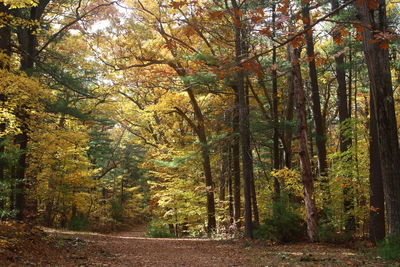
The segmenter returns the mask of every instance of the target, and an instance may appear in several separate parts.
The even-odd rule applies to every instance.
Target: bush
[[[301,217],[296,210],[297,210],[296,203],[291,203],[287,195],[282,195],[278,200],[273,203],[273,212],[272,217],[266,220],[265,224],[261,225],[258,229],[254,231],[254,236],[258,238],[266,239],[270,239],[281,242],[297,241],[303,238],[305,233],[305,226],[304,222]]]
[[[87,218],[83,215],[77,215],[72,218],[68,226],[68,227],[70,230],[79,231],[83,231],[88,229],[88,222]]]
[[[148,231],[147,229],[146,235],[147,237],[158,238],[168,238],[175,237],[175,235],[169,231],[168,225],[164,222],[160,220],[155,220],[154,218],[149,224]]]
[[[396,261],[400,261],[400,233],[397,233],[397,234],[389,236],[383,241],[378,244],[378,252],[381,257],[386,260]]]
[[[118,199],[114,199],[110,201],[111,207],[110,205],[110,209],[111,217],[117,222],[122,222],[124,218],[125,212],[124,207],[120,200]]]
[[[347,243],[352,240],[353,236],[353,232],[338,232],[335,228],[335,227],[327,223],[321,223],[318,227],[317,232],[318,230],[318,238],[320,242],[335,243],[344,244],[342,243]]]

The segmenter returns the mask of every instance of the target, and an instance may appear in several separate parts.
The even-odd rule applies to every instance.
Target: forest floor
[[[261,242],[227,240],[223,241],[203,239],[146,238],[144,234],[145,230],[142,226],[129,232],[123,232],[111,234],[102,234],[45,229],[28,230],[28,226],[19,224],[9,225],[2,223],[0,227],[0,266],[111,266],[196,266],[206,267],[211,266],[311,266],[388,266],[381,260],[371,254],[362,253],[356,250],[329,244],[321,244],[299,243],[283,245],[267,245]]]

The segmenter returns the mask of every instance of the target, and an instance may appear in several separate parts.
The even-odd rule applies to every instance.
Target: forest
[[[400,261],[400,149],[399,145],[400,99],[400,3],[396,0],[47,0],[0,0],[0,225],[12,222],[38,225],[47,228],[104,233],[125,230],[137,225],[147,225],[146,235],[150,237],[243,239],[265,241],[269,244],[296,242],[347,244],[364,239],[373,246],[378,245],[388,258]]]

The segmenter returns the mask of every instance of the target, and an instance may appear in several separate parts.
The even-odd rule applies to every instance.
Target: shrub
[[[114,199],[110,201],[111,207],[110,205],[110,210],[111,216],[114,220],[118,222],[122,222],[124,218],[125,212],[124,207],[120,200],[118,199]]]
[[[400,233],[399,233],[389,236],[383,241],[378,244],[378,252],[381,257],[386,260],[396,261],[400,261]]]
[[[351,241],[353,237],[353,233],[351,232],[338,232],[333,225],[326,223],[321,223],[318,227],[317,232],[318,230],[318,238],[320,242],[335,243],[344,244],[342,243],[347,243]]]
[[[83,215],[77,215],[72,218],[68,226],[68,227],[70,230],[79,231],[83,231],[88,229],[88,222],[87,218]]]
[[[264,222],[266,223],[262,225],[254,232],[254,236],[259,238],[266,239],[270,239],[281,242],[297,241],[304,237],[305,230],[305,226],[304,222],[300,216],[297,211],[296,203],[291,203],[287,195],[282,195],[278,200],[273,203],[273,215]]]
[[[147,238],[148,237],[157,238],[168,238],[175,237],[175,235],[169,231],[169,229],[168,225],[164,222],[160,220],[152,219],[154,220],[150,221],[148,229],[146,233]]]

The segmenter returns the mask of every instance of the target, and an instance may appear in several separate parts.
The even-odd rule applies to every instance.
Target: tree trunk
[[[272,90],[273,110],[272,115],[273,113],[273,168],[276,170],[280,169],[280,163],[279,138],[279,129],[278,125],[279,121],[278,106],[278,90],[277,77],[276,60],[277,56],[276,51],[276,47],[274,44],[272,52],[272,62],[273,66],[272,71]],[[278,179],[274,176],[274,199],[277,200],[280,195],[280,185]],[[272,21],[273,37],[275,37],[276,30],[275,27],[276,12],[275,11],[276,5],[277,4],[273,3],[272,10]]]
[[[241,206],[241,180],[240,157],[240,149],[239,126],[239,121],[238,100],[238,96],[235,99],[235,107],[232,120],[233,135],[232,146],[232,164],[233,164],[232,168],[234,180],[234,187],[233,191],[234,195],[234,220],[238,228],[240,228]]]
[[[254,224],[257,228],[258,227],[260,223],[259,216],[257,201],[257,196],[255,183],[255,179],[253,170],[252,169],[251,186],[251,195],[253,212],[254,220]]]
[[[369,177],[370,185],[370,231],[370,240],[375,243],[382,241],[385,237],[385,214],[384,195],[382,179],[381,160],[380,161],[378,138],[377,134],[375,113],[371,111],[370,118],[370,160],[370,173]],[[374,102],[371,94],[370,101],[370,110],[373,111],[374,109]]]
[[[191,104],[194,110],[197,119],[197,123],[196,132],[198,136],[199,140],[201,144],[201,153],[203,161],[203,166],[205,178],[205,182],[207,189],[207,204],[208,222],[207,229],[209,233],[210,233],[216,229],[215,207],[214,192],[214,184],[213,186],[211,167],[209,153],[210,155],[209,148],[207,143],[207,139],[203,115],[199,106],[192,90],[188,88],[187,92],[189,96]]]
[[[244,193],[245,203],[244,208],[245,230],[245,237],[253,238],[252,227],[252,217],[251,194],[251,183],[253,166],[252,165],[252,159],[250,143],[249,118],[248,107],[246,99],[245,88],[244,89],[245,74],[243,69],[242,60],[246,52],[245,49],[245,36],[242,23],[236,23],[234,24],[235,37],[235,62],[239,69],[236,76],[236,82],[239,104],[239,124],[240,136],[242,151],[242,159],[244,187]],[[232,6],[237,10],[241,10],[236,0],[232,0]],[[241,18],[238,14],[238,12],[234,12],[235,19],[240,22]]]
[[[16,170],[16,180],[15,207],[17,210],[17,215],[16,217],[18,221],[24,219],[25,211],[26,198],[25,197],[25,174],[27,165],[26,162],[26,153],[28,141],[27,129],[22,129],[22,133],[17,135],[15,138],[15,144],[19,146],[20,151],[20,155],[17,163]]]
[[[389,53],[385,46],[385,41],[380,41],[374,38],[374,31],[390,34],[387,23],[386,16],[386,7],[385,0],[377,0],[378,7],[375,9],[368,9],[369,1],[365,1],[362,5],[355,5],[362,24],[370,26],[370,28],[365,28],[362,33],[363,39],[363,47],[367,65],[373,104],[375,108],[370,112],[374,112],[376,123],[378,139],[379,155],[380,155],[385,199],[386,205],[388,232],[392,234],[400,230],[400,170],[399,166],[400,158],[397,127],[394,103],[392,83],[390,68]]]
[[[286,121],[288,122],[292,122],[294,117],[294,89],[293,76],[292,72],[289,72],[287,77],[288,91],[287,109],[286,112]],[[285,166],[289,169],[293,168],[292,167],[292,147],[293,129],[291,125],[286,127],[284,138],[285,158]],[[291,63],[290,50],[289,52],[290,48],[288,45],[288,58]]]
[[[228,164],[229,159],[228,158],[228,146],[224,143],[221,148],[221,161],[220,174],[219,193],[219,200],[224,201],[225,201],[226,184],[228,168],[229,167]]]
[[[308,148],[306,106],[306,102],[305,95],[299,62],[299,50],[295,48],[291,48],[292,69],[293,71],[294,86],[299,124],[299,154],[302,171],[302,181],[304,189],[304,197],[307,221],[307,231],[309,239],[312,243],[317,240],[317,211],[314,196],[314,184]]]
[[[321,180],[326,182],[327,170],[327,162],[326,139],[325,128],[323,118],[321,111],[321,103],[320,99],[318,81],[316,65],[315,61],[314,42],[313,37],[312,30],[305,33],[306,45],[306,51],[308,59],[308,66],[311,89],[312,108],[315,127],[316,133],[316,143],[318,159],[318,165],[319,175],[321,176]],[[303,3],[302,14],[305,22],[304,27],[305,29],[310,27],[311,20],[309,11],[310,5],[309,3]]]
[[[230,223],[232,224],[234,221],[234,217],[233,192],[232,169],[232,152],[231,147],[228,147],[228,189],[229,207]]]

